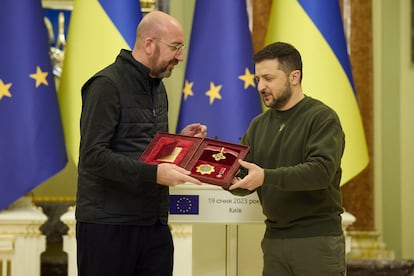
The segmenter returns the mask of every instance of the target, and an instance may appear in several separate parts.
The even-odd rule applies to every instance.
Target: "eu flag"
[[[199,195],[170,195],[170,214],[194,215],[200,214],[199,213]]]
[[[302,85],[306,94],[321,100],[335,110],[339,117],[345,133],[345,148],[342,160],[342,175],[341,184],[344,184],[361,172],[368,164],[369,158],[362,120],[359,108],[354,85],[350,61],[348,55],[339,1],[321,0],[273,0],[266,39],[267,44],[276,41],[284,41],[290,43],[298,49],[301,53],[304,65],[303,73],[304,77]]]
[[[232,1],[210,0],[208,1],[196,1],[190,44],[188,60],[177,128],[177,134],[189,123],[198,122],[208,125],[208,137],[237,143],[246,130],[251,120],[262,111],[259,96],[256,89],[252,59],[252,44],[245,1]]]
[[[64,168],[67,160],[59,110],[50,57],[47,32],[43,19],[43,12],[40,0],[3,0],[0,4],[0,32],[2,37],[0,45],[0,128],[1,132],[0,145],[0,210],[5,208],[16,200],[30,191],[35,187]]]

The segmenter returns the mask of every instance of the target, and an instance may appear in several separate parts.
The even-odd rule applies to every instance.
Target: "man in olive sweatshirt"
[[[291,44],[276,42],[265,47],[253,56],[257,84],[264,103],[270,109],[254,118],[240,143],[250,146],[251,150],[245,161],[240,160],[243,173],[233,181],[230,191],[235,194],[242,195],[257,191],[266,219],[266,230],[261,244],[264,258],[263,275],[345,275],[345,241],[341,224],[342,203],[340,186],[341,174],[341,160],[344,149],[344,135],[337,113],[320,101],[305,95],[301,88],[302,72],[302,62],[300,54]]]

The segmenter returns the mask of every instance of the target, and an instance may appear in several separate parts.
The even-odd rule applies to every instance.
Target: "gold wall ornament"
[[[140,3],[141,9],[143,13],[147,13],[155,10],[156,8],[156,0],[140,0]]]
[[[56,44],[52,45],[55,39],[55,35],[53,30],[53,26],[50,20],[46,17],[44,17],[44,21],[49,35],[50,53],[49,51],[53,67],[53,73],[56,77],[60,77],[62,72],[62,68],[64,59],[64,53],[66,42],[64,26],[65,22],[65,16],[63,12],[60,12],[58,16],[58,32],[56,36],[57,37]]]

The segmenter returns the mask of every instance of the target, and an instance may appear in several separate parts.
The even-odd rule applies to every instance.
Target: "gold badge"
[[[210,174],[215,171],[214,166],[213,166],[209,164],[202,164],[198,166],[197,167],[196,173],[197,172],[203,175],[206,174]]]

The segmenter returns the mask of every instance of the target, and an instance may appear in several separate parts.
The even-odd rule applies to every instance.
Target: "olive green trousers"
[[[345,239],[343,235],[338,236],[323,236],[304,238],[276,239],[263,238],[261,243],[263,254],[264,265],[263,272],[263,276],[333,276],[346,275],[345,250]]]

